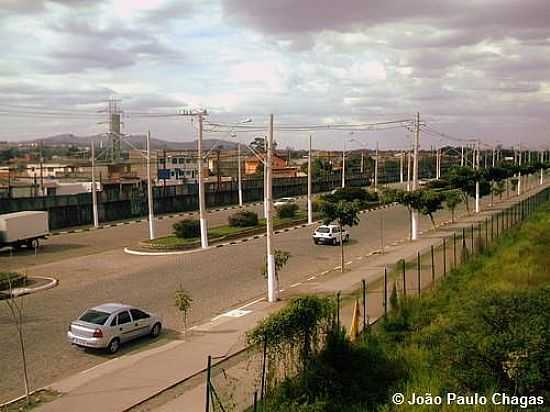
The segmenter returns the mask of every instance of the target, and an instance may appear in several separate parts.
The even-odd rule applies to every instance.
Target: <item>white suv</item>
[[[341,239],[345,242],[349,240],[350,236],[344,228],[340,234],[340,227],[337,225],[331,224],[329,225],[322,225],[317,228],[314,232],[312,236],[315,244],[324,243],[334,245],[339,244]]]

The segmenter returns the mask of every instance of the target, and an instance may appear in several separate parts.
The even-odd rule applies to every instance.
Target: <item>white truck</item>
[[[39,239],[45,239],[49,233],[48,212],[38,211],[23,211],[0,215],[0,248],[10,246],[16,250],[24,246],[35,249],[39,246]]]

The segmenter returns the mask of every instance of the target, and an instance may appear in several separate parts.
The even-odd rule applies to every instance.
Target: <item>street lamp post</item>
[[[272,213],[273,209],[272,198],[272,165],[273,143],[273,114],[270,114],[268,139],[267,140],[267,149],[265,167],[266,165],[266,181],[267,185],[266,190],[266,197],[265,201],[266,205],[266,227],[267,231],[266,236],[267,242],[267,264],[268,298],[268,303],[275,303],[278,299],[278,287],[275,266],[275,259],[273,245],[273,224]]]
[[[308,191],[307,196],[308,218],[308,223],[310,226],[313,222],[312,211],[312,137],[310,133],[308,140],[308,173],[307,171],[308,177],[308,182],[307,189]]]
[[[92,199],[93,219],[93,223],[96,228],[99,226],[98,210],[97,197],[96,187],[95,174],[95,144],[92,140],[91,147],[91,185]]]
[[[146,159],[147,165],[146,164],[147,182],[148,210],[149,239],[152,240],[155,238],[154,223],[154,209],[153,192],[151,172],[151,133],[152,132],[148,131],[146,141],[146,145],[147,155]]]

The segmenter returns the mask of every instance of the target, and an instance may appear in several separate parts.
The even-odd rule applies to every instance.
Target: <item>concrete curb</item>
[[[261,238],[265,238],[267,235],[263,233],[222,243],[213,245],[205,249],[197,248],[189,250],[160,252],[147,252],[134,250],[128,247],[124,248],[124,252],[131,255],[142,256],[163,256],[180,255],[204,251],[215,248],[219,248],[227,246],[232,246]],[[317,220],[310,225],[306,223],[274,231],[275,235],[307,227],[312,225],[319,224],[323,221]],[[396,203],[386,205],[378,206],[374,208],[360,211],[360,214],[364,214],[378,210],[388,208],[397,205]]]
[[[32,288],[16,288],[12,290],[11,297],[18,297],[27,295],[50,289],[57,286],[59,282],[57,279],[48,277],[37,276],[33,276],[32,278],[48,280],[49,282],[46,284],[38,287]],[[5,296],[10,297],[10,294]]]

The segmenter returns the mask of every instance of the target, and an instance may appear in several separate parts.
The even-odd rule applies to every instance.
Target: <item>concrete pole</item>
[[[308,177],[307,196],[308,218],[308,223],[310,226],[313,222],[312,211],[312,137],[313,136],[309,135],[308,142],[308,171],[307,173]]]
[[[155,238],[154,223],[154,212],[153,189],[153,185],[151,173],[151,134],[148,130],[146,141],[147,159],[146,157],[147,165],[146,164],[147,181],[148,210],[149,239],[152,240]]]
[[[421,114],[417,113],[415,138],[413,158],[413,175],[412,190],[415,191],[418,186],[418,174],[419,148],[420,126],[420,115]],[[418,236],[418,211],[413,209],[411,215],[411,239],[416,240]]]
[[[464,166],[464,145],[462,145],[461,148],[461,161],[460,166]]]
[[[496,160],[496,149],[497,148],[493,147],[492,158],[492,166],[494,169],[496,162],[495,164]]]
[[[361,164],[360,169],[362,175],[364,172],[364,153],[365,152],[361,151]]]
[[[400,157],[400,183],[403,184],[404,180],[404,160],[403,158],[404,154],[405,153],[401,152]]]
[[[480,183],[479,179],[476,179],[475,186],[475,214],[480,213]],[[477,172],[479,172],[480,164],[479,141],[478,139],[475,150],[475,168]]]
[[[411,189],[411,152],[412,151],[408,150],[407,155],[407,191],[410,191]]]
[[[93,224],[96,229],[99,225],[97,196],[96,190],[95,171],[95,146],[92,140],[91,149],[91,187],[92,197],[93,219]]]
[[[264,218],[267,218],[268,211],[267,192],[267,144],[268,146],[267,139],[267,135],[264,139],[264,154],[263,158],[264,176]]]
[[[543,185],[543,174],[544,172],[542,167],[540,169],[540,179],[539,184],[542,185]],[[539,152],[539,160],[542,166],[543,159],[543,151]]]
[[[522,191],[522,175],[520,170],[518,173],[517,193],[518,196],[520,196]],[[518,155],[519,153],[518,160],[518,165],[521,166],[522,164],[521,143],[519,146]]]
[[[378,179],[379,159],[379,145],[377,141],[376,145],[375,158],[374,177],[374,189],[376,193],[378,190]]]
[[[344,137],[344,148],[342,154],[342,180],[341,187],[344,188],[345,188],[345,162],[346,158],[345,155],[346,150],[345,139]]]
[[[266,216],[267,240],[267,260],[268,302],[273,303],[278,300],[278,289],[275,265],[275,259],[272,240],[273,236],[272,201],[272,161],[273,139],[273,114],[271,114],[269,124],[269,133],[267,143],[267,158],[266,164],[267,188],[266,192],[267,194],[266,200],[268,212]]]
[[[241,207],[243,206],[243,202],[242,181],[242,173],[241,152],[241,146],[239,142],[237,146],[238,154],[238,192],[239,206]]]
[[[199,113],[198,117],[199,123],[198,146],[198,158],[197,162],[198,168],[198,181],[199,203],[199,215],[201,235],[201,248],[208,248],[208,228],[206,214],[206,209],[205,192],[203,176],[202,142],[203,138],[203,115]]]

